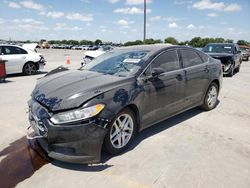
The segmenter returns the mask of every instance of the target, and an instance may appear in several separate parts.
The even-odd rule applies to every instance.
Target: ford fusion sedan
[[[112,154],[117,154],[127,149],[138,132],[168,118],[192,108],[199,106],[206,110],[210,110],[216,107],[218,94],[221,87],[222,75],[222,69],[220,61],[212,58],[202,52],[189,47],[160,45],[143,45],[132,47],[125,47],[112,50],[96,58],[80,70],[71,70],[63,69],[59,72],[47,76],[39,80],[31,96],[29,103],[29,120],[35,134],[30,133],[26,136],[30,139],[37,139],[41,146],[48,154],[52,158],[67,162],[78,163],[96,163],[100,161],[102,148]]]
[[[216,59],[220,60],[223,66],[223,69],[224,75],[231,77],[233,76],[235,72],[239,72],[242,61],[242,55],[240,50],[237,44],[225,43],[209,43],[204,47],[202,51],[206,53]]]
[[[14,45],[8,45],[2,44],[4,45],[0,45],[0,58],[4,60],[6,60],[6,74],[23,73],[26,75],[31,75],[36,74],[39,69],[43,69],[43,68],[45,64],[45,60],[43,56],[34,50],[29,49]]]
[[[84,57],[81,60],[81,66],[84,66],[92,60],[97,57],[103,54],[108,51],[112,50],[114,48],[111,46],[102,46],[98,49],[93,51],[92,49],[91,51],[89,50],[84,53]]]

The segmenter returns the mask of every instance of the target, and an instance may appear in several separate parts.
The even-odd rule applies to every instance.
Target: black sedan
[[[220,60],[223,66],[223,69],[224,75],[229,75],[227,76],[232,77],[233,76],[235,72],[239,72],[242,61],[242,57],[241,52],[237,44],[229,43],[209,43],[211,44],[207,44],[202,50],[204,52],[216,59]]]
[[[63,161],[75,163],[95,163],[100,161],[102,148],[112,154],[117,154],[125,150],[133,140],[137,132],[184,111],[199,106],[206,110],[215,109],[222,79],[222,70],[220,62],[199,51],[189,47],[160,45],[144,45],[140,46],[119,48],[106,53],[96,58],[80,70],[69,70],[61,68],[57,73],[52,73],[39,80],[32,94],[32,98],[29,102],[29,118],[31,126],[36,134],[27,136],[31,139],[35,137],[50,157]]]

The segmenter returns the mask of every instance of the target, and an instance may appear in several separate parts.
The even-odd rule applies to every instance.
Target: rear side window
[[[154,61],[151,67],[152,68],[160,68],[164,70],[164,72],[167,72],[179,69],[180,67],[177,51],[178,50],[173,50],[165,52],[164,52],[157,57]]]
[[[3,51],[1,45],[0,48],[0,55],[3,55]]]
[[[197,52],[203,61],[203,62],[207,62],[209,58],[208,55],[204,54],[206,53],[201,52]]]
[[[185,67],[189,67],[197,65],[204,63],[203,62],[201,58],[195,51],[189,50],[184,50],[182,49],[180,50],[184,66]]]
[[[27,52],[25,50],[18,47],[12,46],[7,46],[3,47],[5,48],[5,55],[9,55],[22,54],[27,54]]]

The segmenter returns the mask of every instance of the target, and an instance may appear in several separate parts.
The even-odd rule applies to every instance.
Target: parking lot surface
[[[100,164],[92,165],[79,165],[63,163],[55,160],[49,163],[45,162],[39,162],[35,155],[30,154],[30,161],[25,160],[23,155],[27,155],[26,151],[22,152],[22,144],[25,140],[26,129],[29,125],[27,112],[27,102],[38,79],[44,76],[46,72],[62,65],[75,69],[80,67],[80,60],[83,55],[83,51],[61,50],[40,50],[47,61],[45,69],[37,75],[31,76],[14,75],[7,78],[7,82],[0,84],[0,174],[0,182],[9,181],[18,187],[99,187],[114,187],[118,188],[139,187],[172,187],[176,188],[191,187],[213,188],[217,187],[238,188],[250,188],[250,182],[250,61],[242,63],[240,72],[236,74],[232,78],[224,77],[218,105],[213,111],[205,112],[196,108],[169,119],[139,133],[129,150],[121,155],[117,156],[111,156],[104,153]],[[26,175],[20,174],[28,168],[35,172]],[[70,56],[71,64],[66,65],[66,56]]]

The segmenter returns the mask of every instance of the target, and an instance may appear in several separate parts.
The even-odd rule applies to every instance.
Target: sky
[[[0,0],[0,39],[9,40],[38,40],[42,39],[53,40],[71,39],[76,40],[91,40],[100,39],[104,41],[123,42],[134,40],[143,40],[143,0]],[[147,38],[151,38],[164,40],[167,37],[171,36],[180,41],[189,40],[196,36],[203,37],[222,37],[226,39],[232,39],[236,41],[240,39],[250,41],[250,0],[147,0]]]

